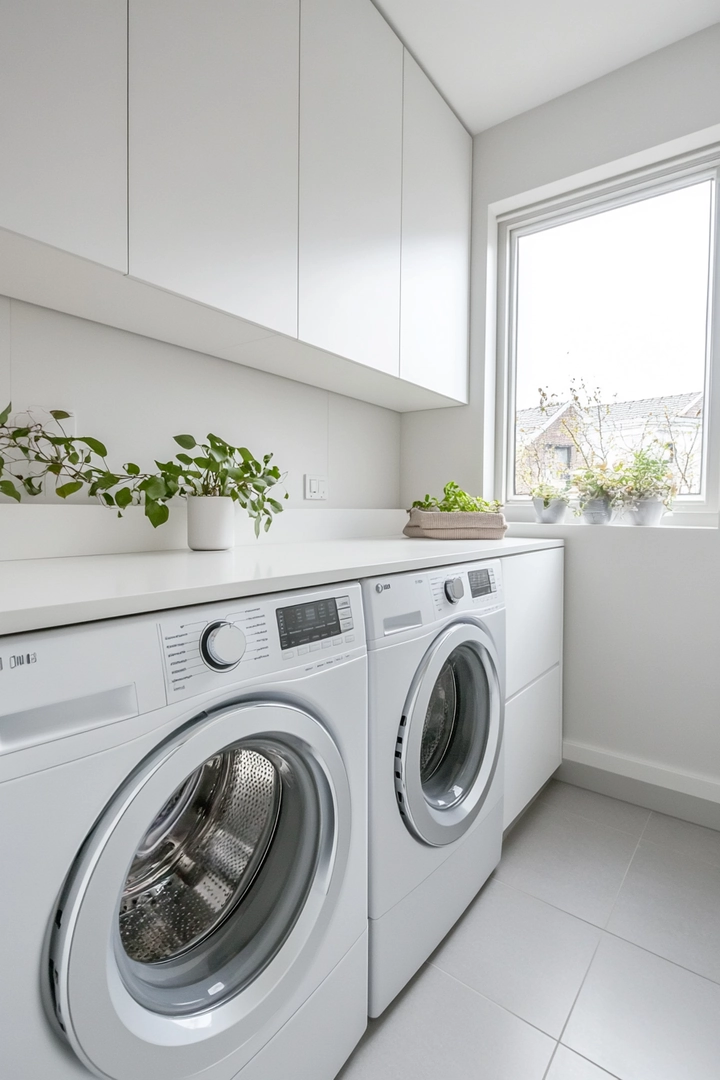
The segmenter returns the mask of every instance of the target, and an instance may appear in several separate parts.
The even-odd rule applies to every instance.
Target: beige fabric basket
[[[405,536],[413,538],[426,538],[443,540],[470,539],[488,540],[502,539],[507,528],[503,513],[469,512],[458,511],[453,512],[427,511],[415,508],[408,511],[410,518],[403,531]]]

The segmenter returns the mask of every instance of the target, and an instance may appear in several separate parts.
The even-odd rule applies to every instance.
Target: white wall
[[[717,530],[687,529],[665,530],[597,529],[572,524],[560,530],[567,543],[565,697],[566,755],[652,783],[720,800],[720,565],[720,537]],[[446,413],[407,414],[402,419],[402,499],[404,503],[427,491],[438,491],[449,477],[476,492],[483,489],[483,455],[485,382],[492,382],[493,355],[485,340],[492,337],[492,325],[486,323],[489,206],[705,129],[720,123],[720,24],[478,135],[474,141],[473,254],[470,405]],[[511,529],[531,536],[539,528],[527,526]],[[585,747],[603,752],[594,756]]]
[[[0,296],[0,407],[12,400],[15,411],[32,406],[67,409],[77,414],[77,433],[93,435],[107,444],[112,462],[136,461],[141,467],[152,467],[153,458],[169,457],[176,448],[171,436],[187,431],[200,438],[210,431],[240,445],[247,445],[257,457],[272,451],[280,468],[287,472],[288,508],[388,508],[398,506],[400,414],[224,360]],[[305,472],[329,477],[329,500],[319,503],[303,502],[301,481]]]

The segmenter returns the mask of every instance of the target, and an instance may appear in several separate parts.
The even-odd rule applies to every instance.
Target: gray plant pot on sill
[[[582,519],[586,524],[595,525],[605,525],[610,523],[612,515],[609,499],[605,498],[589,499],[582,508],[581,515]]]
[[[556,499],[550,500],[547,506],[542,498],[534,498],[532,500],[535,512],[536,522],[540,523],[551,524],[562,523],[564,519],[567,510],[568,504],[565,499]]]
[[[666,510],[664,503],[660,497],[657,496],[640,499],[631,510],[630,519],[633,525],[650,526],[658,526]]]

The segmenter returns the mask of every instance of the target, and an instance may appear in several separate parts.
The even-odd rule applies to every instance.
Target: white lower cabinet
[[[507,701],[505,715],[505,786],[503,827],[507,828],[528,804],[559,766],[562,759],[562,711],[561,670],[559,664]]]

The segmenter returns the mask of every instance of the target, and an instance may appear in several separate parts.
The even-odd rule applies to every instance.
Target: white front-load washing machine
[[[349,584],[194,607],[0,638],[0,956],[0,1074],[8,1080],[87,1080],[90,1073],[112,1080],[331,1080],[367,1026],[367,672],[360,587]]]
[[[369,1014],[378,1016],[443,939],[501,859],[503,800],[502,750],[505,654],[505,617],[500,560],[488,561],[369,579],[362,583],[368,643],[369,687]]]

